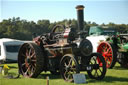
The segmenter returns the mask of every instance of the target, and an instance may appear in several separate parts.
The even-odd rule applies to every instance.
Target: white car
[[[16,62],[17,61],[18,51],[20,47],[24,42],[24,41],[17,40],[13,39],[6,38],[2,38],[1,40],[0,38],[0,62],[5,62],[3,61],[10,62],[14,62],[15,61]]]

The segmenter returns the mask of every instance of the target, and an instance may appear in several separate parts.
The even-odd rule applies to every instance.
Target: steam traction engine
[[[36,77],[43,71],[49,71],[53,74],[58,74],[60,73],[64,80],[69,81],[73,81],[72,73],[73,74],[78,73],[81,71],[87,71],[89,77],[95,79],[100,80],[104,78],[106,73],[106,64],[104,59],[103,56],[98,53],[92,53],[92,47],[91,42],[84,37],[85,33],[84,31],[83,33],[83,10],[84,6],[80,5],[79,5],[75,8],[77,9],[78,17],[78,26],[79,30],[78,32],[72,28],[68,27],[66,28],[60,25],[54,27],[51,33],[44,34],[34,38],[34,43],[26,43],[22,45],[19,51],[18,58],[18,64],[20,72],[23,76],[28,77]],[[70,32],[66,31],[69,30],[70,30]]]
[[[97,52],[101,53],[102,55],[103,56],[104,56],[106,63],[107,68],[113,68],[116,62],[120,62],[118,63],[123,67],[128,68],[128,55],[127,57],[128,53],[128,34],[117,34],[117,35],[110,37],[105,41],[100,43],[98,47],[97,48]]]

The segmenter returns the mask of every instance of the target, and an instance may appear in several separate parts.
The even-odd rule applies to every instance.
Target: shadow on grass
[[[41,74],[36,78],[39,79],[46,79],[47,75],[50,79],[60,79],[61,77],[61,75],[58,75],[48,74],[44,73],[46,74]]]
[[[18,64],[18,62],[5,62],[2,64],[7,64],[11,65],[14,64]]]
[[[0,64],[1,67],[2,65],[2,67],[6,64],[10,69],[12,68],[17,69],[18,68],[18,64],[16,63],[4,63],[4,64]]]
[[[125,68],[120,66],[116,66],[112,69],[121,70],[128,70],[128,68]]]
[[[18,67],[14,66],[7,66],[11,69],[18,69]]]
[[[106,76],[103,80],[99,81],[92,79],[91,78],[88,82],[90,83],[99,82],[105,82],[109,83],[116,82],[128,82],[128,78],[116,77],[110,76]]]

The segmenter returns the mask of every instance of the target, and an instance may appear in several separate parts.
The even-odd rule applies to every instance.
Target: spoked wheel
[[[22,45],[19,51],[18,58],[18,64],[20,72],[23,76],[28,77],[37,77],[42,71],[42,69],[44,65],[44,57],[42,53],[42,50],[34,43],[26,43]]]
[[[117,55],[115,47],[113,46],[114,45],[108,42],[101,42],[98,47],[97,50],[98,53],[102,54],[102,55],[105,59],[106,63],[106,67],[109,68],[113,68],[115,64],[117,59]]]
[[[102,55],[98,53],[92,53],[90,58],[88,62],[87,72],[90,78],[98,80],[100,80],[104,78],[106,73],[106,64],[104,59]],[[101,65],[103,66],[100,66]]]
[[[65,81],[72,82],[73,82],[73,74],[81,72],[79,70],[79,66],[77,62],[72,54],[66,54],[66,56],[65,54],[61,60],[60,65],[60,73]]]

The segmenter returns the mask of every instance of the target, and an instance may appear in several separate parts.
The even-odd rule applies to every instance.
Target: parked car
[[[25,42],[27,41],[23,41],[12,39],[7,38],[3,38],[1,39],[0,40],[0,62],[16,62],[17,60],[18,51],[21,45]]]

